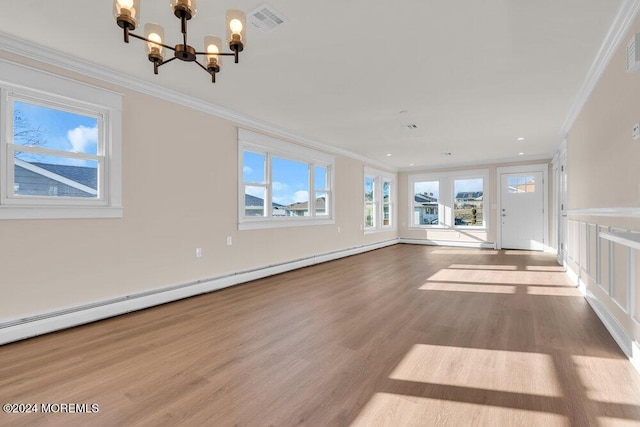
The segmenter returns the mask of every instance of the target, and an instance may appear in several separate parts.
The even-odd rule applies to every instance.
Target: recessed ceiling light
[[[410,163],[409,166],[414,166],[414,164],[412,163]]]
[[[524,152],[519,152],[518,155],[521,156],[525,154]]]
[[[522,141],[526,138],[522,137],[518,137],[517,139],[518,141]]]
[[[391,153],[387,153],[386,156],[389,157],[391,156]]]

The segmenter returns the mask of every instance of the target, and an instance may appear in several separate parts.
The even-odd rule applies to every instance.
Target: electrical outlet
[[[632,136],[633,140],[640,140],[640,123],[637,123],[633,125],[632,132]]]
[[[340,233],[341,233],[341,228],[339,225],[337,228],[337,232]]]
[[[202,256],[202,249],[200,248],[196,248],[196,256],[197,258],[201,258]]]
[[[360,229],[361,231],[365,229],[364,228],[363,224],[360,224]]]
[[[231,246],[232,244],[232,236],[227,236],[226,241],[227,246]]]

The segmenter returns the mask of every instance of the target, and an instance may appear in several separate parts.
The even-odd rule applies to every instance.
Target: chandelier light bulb
[[[133,6],[133,0],[117,0],[118,7],[120,10],[122,12],[131,10]]]
[[[154,43],[149,43],[149,47],[152,52],[156,53],[160,53],[162,46],[159,44],[163,42],[162,41],[161,36],[156,33],[150,33],[147,38],[153,42],[156,42]]]
[[[239,34],[242,32],[243,26],[242,22],[238,19],[232,19],[229,24],[232,33],[240,35]]]

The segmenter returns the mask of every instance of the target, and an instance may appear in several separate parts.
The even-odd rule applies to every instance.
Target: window
[[[486,202],[485,193],[485,185],[488,180],[488,171],[483,170],[475,171],[447,172],[436,174],[423,174],[409,175],[409,187],[412,191],[410,203],[410,227],[457,228],[486,228],[485,207]]]
[[[364,211],[365,217],[365,229],[370,229],[375,228],[377,224],[376,217],[375,178],[365,176],[364,183],[364,196],[365,204],[364,202],[365,213]]]
[[[472,178],[470,179],[454,179],[454,225],[459,225],[478,226],[484,223],[483,217],[484,207],[484,194],[483,190],[484,186],[484,178]]]
[[[509,177],[508,180],[509,193],[531,193],[535,192],[535,188],[536,182],[535,176],[519,176],[517,177]]]
[[[334,223],[333,210],[333,177],[334,157],[329,155],[242,129],[239,132],[240,192],[244,197],[239,197],[239,229],[245,229]]]
[[[0,146],[0,218],[64,218],[121,217],[120,151],[121,96],[99,88],[75,82],[33,69],[6,62],[0,62],[0,75],[8,81],[0,81],[0,120],[5,130]]]
[[[440,223],[439,185],[439,181],[416,181],[413,185],[413,225],[436,225]]]
[[[369,168],[365,168],[364,179],[364,228],[366,232],[382,231],[386,229],[391,229],[395,227],[394,221],[395,193],[395,175]]]

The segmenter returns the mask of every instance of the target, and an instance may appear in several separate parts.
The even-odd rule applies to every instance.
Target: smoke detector
[[[264,32],[270,32],[282,25],[287,21],[282,15],[270,6],[266,4],[264,4],[249,12],[247,15],[249,22],[256,28]]]

